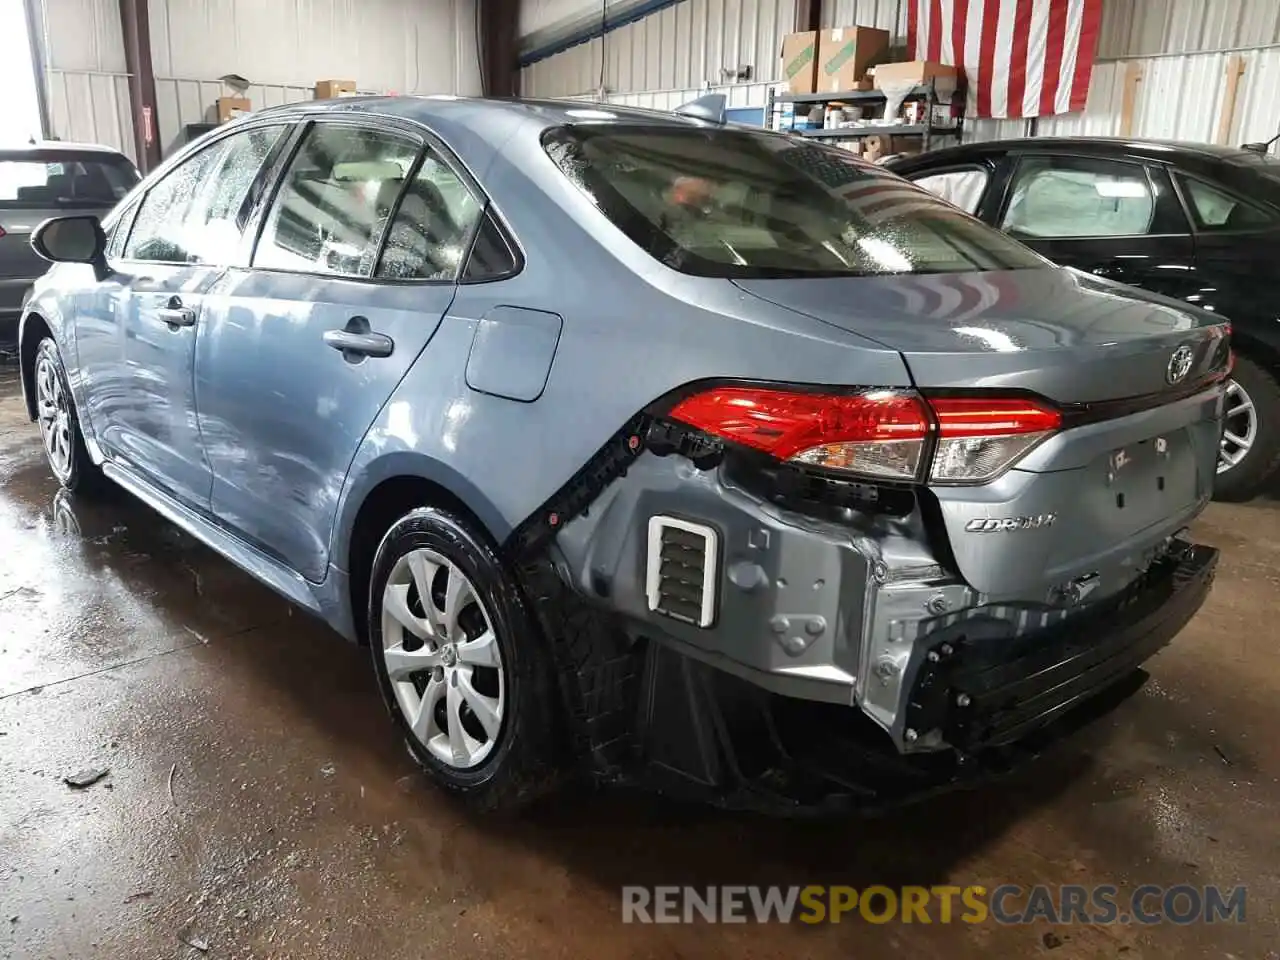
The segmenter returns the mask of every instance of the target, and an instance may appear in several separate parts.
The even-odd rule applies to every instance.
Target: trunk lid
[[[734,281],[750,293],[879,342],[903,354],[917,387],[925,392],[955,389],[1035,392],[1069,410],[1063,426],[996,479],[981,485],[930,485],[930,496],[960,574],[989,602],[1040,605],[1063,608],[1113,595],[1134,581],[1165,542],[1198,515],[1212,493],[1220,434],[1221,386],[1193,387],[1226,362],[1220,317],[1069,270],[1051,268],[983,273],[838,279]]]
[[[1222,318],[1148,293],[1060,267],[956,274],[914,274],[858,278],[760,280],[734,281],[745,292],[871,339],[902,354],[920,389],[983,388],[1032,391],[1062,404],[1089,403],[1151,395],[1177,388],[1169,382],[1174,353],[1185,344],[1193,350],[1192,365],[1177,381],[1177,385],[1193,382],[1213,368]]]

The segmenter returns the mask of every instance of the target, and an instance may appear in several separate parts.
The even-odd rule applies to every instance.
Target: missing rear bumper
[[[1219,551],[1210,547],[1180,543],[1119,596],[1051,628],[1020,637],[1003,637],[973,629],[973,624],[960,623],[929,636],[917,651],[919,659],[904,719],[904,741],[913,742],[935,738],[964,752],[1014,742],[1130,673],[1174,638],[1203,604],[1214,579]]]
[[[1140,688],[1146,677],[1138,666],[1172,639],[1200,607],[1211,586],[1218,556],[1213,548],[1187,545],[1163,559],[1129,591],[1084,616],[1022,638],[980,639],[956,633],[933,637],[916,672],[908,713],[916,741],[931,739],[941,749],[902,753],[889,734],[858,709],[777,695],[657,643],[647,646],[639,688],[631,778],[663,792],[731,807],[793,816],[886,809],[1009,772],[1118,706]],[[929,659],[945,645],[950,654]]]

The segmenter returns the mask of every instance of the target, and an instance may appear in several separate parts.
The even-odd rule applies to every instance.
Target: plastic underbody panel
[[[549,556],[560,579],[619,629],[601,670],[580,658],[559,667],[576,686],[576,717],[584,724],[580,747],[610,779],[634,780],[730,805],[793,813],[901,802],[1007,766],[1133,691],[1140,664],[1173,638],[1199,608],[1211,584],[1217,552],[1185,542],[1184,529],[1207,502],[1212,473],[1216,395],[1063,439],[1056,462],[1080,461],[1069,470],[1008,476],[988,489],[956,491],[885,487],[801,474],[675,435],[661,422],[638,417],[511,541],[517,557]],[[1075,480],[1076,530],[1027,529],[961,539],[966,521],[1009,507],[995,498],[1031,496],[1051,510],[1070,505]],[[1123,485],[1099,475],[1099,450],[1110,442],[1145,443],[1158,430],[1167,459],[1131,446]],[[691,558],[696,576],[659,586],[654,572],[680,556]],[[1114,540],[1089,545],[1125,506]],[[611,717],[602,725],[591,704],[608,704]],[[1134,504],[1148,484],[1159,503]],[[1080,559],[1064,557],[1064,540]],[[1020,569],[1002,570],[1002,555]]]

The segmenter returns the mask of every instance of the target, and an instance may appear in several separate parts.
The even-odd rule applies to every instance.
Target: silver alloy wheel
[[[1225,404],[1224,428],[1216,473],[1222,474],[1236,466],[1246,457],[1253,446],[1257,436],[1258,427],[1256,411],[1252,400],[1239,382],[1233,379],[1227,382]]]
[[[382,609],[383,658],[396,700],[416,739],[442,763],[456,769],[472,768],[485,761],[497,743],[504,715],[506,686],[500,648],[490,617],[473,584],[452,561],[431,550],[418,547],[398,560],[383,590]]]
[[[64,479],[70,474],[73,452],[69,403],[54,361],[48,355],[42,354],[38,359],[35,373],[37,397],[37,409],[42,438],[52,467],[60,479]]]

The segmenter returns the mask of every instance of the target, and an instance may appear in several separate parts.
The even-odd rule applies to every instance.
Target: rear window
[[[553,128],[544,135],[544,148],[561,169],[634,242],[669,267],[688,274],[740,279],[960,272],[1043,267],[1045,262],[1021,245],[925,191],[881,169],[854,160],[844,151],[787,137],[743,130],[614,126]]]
[[[102,156],[46,158],[36,159],[0,159],[0,209],[73,208],[87,206],[114,206],[138,181],[138,174],[131,164],[123,158],[106,154]]]

